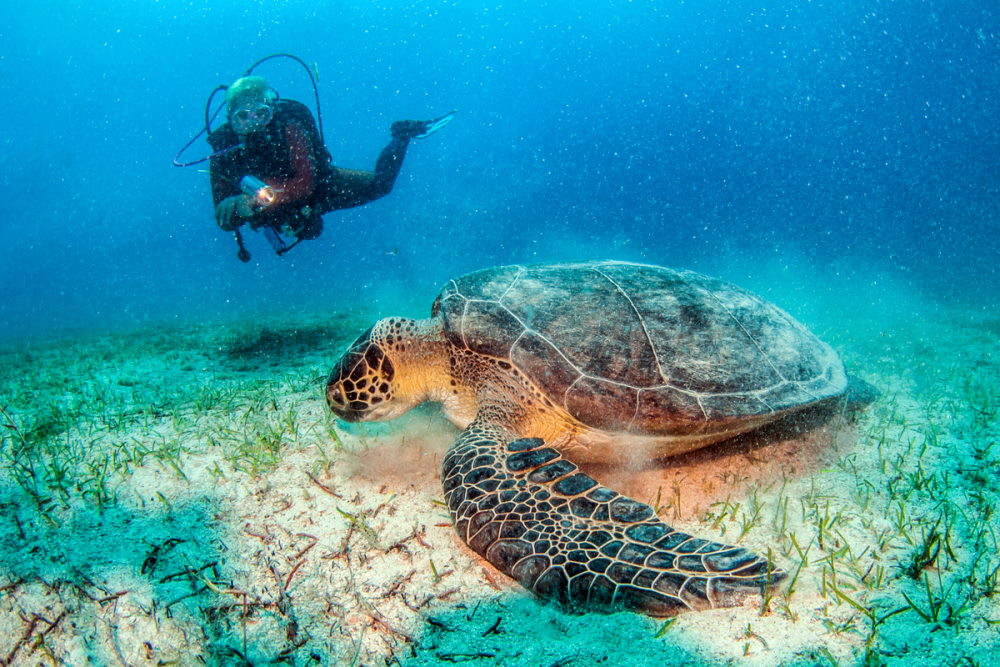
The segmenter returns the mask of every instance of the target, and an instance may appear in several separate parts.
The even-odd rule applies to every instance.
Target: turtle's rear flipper
[[[738,605],[744,597],[773,588],[787,576],[762,558],[742,548],[706,541],[674,530],[657,518],[653,509],[602,486],[537,438],[525,438],[506,442],[501,429],[477,420],[463,433],[445,457],[442,476],[446,499],[460,537],[493,565],[539,595],[581,611],[630,609],[657,616],[671,616],[686,610]]]
[[[881,396],[881,392],[878,388],[859,377],[854,375],[849,375],[847,388],[844,395],[845,402],[847,409],[853,412],[860,412],[866,408]]]

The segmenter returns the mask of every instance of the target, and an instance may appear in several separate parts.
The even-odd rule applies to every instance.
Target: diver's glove
[[[252,198],[242,194],[228,197],[222,200],[216,208],[215,213],[219,227],[225,231],[234,231],[255,215]]]

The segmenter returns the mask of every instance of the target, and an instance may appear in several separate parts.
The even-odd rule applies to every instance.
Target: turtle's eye
[[[340,415],[347,409],[348,401],[341,381],[332,381],[327,385],[326,397],[327,403],[331,410]]]

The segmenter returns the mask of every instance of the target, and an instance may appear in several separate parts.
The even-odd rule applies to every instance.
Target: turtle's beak
[[[346,398],[342,385],[339,381],[332,381],[328,383],[326,391],[326,400],[329,407],[338,417],[351,421]]]

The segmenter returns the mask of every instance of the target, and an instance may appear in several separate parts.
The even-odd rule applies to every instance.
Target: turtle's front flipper
[[[668,617],[684,610],[737,605],[746,594],[760,593],[784,579],[785,574],[760,557],[744,549],[703,540],[674,530],[657,518],[652,508],[603,487],[537,438],[507,441],[501,429],[476,421],[460,437],[445,456],[442,476],[446,499],[461,538],[496,567],[542,597],[555,599],[572,608],[583,610],[627,609]]]

